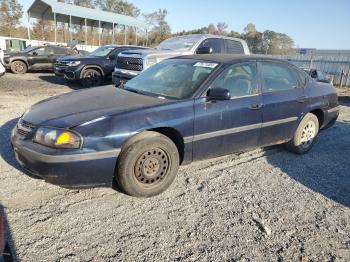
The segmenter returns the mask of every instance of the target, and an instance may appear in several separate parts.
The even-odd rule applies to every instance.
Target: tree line
[[[141,13],[141,10],[133,4],[123,0],[57,0],[60,2],[117,13],[143,19],[146,22],[148,34],[139,32],[137,39],[133,28],[128,28],[125,30],[124,26],[116,26],[115,43],[121,43],[134,44],[144,45],[155,46],[168,37],[189,34],[213,34],[241,38],[247,41],[249,47],[252,53],[259,54],[287,54],[293,52],[294,42],[292,38],[286,34],[268,30],[261,32],[257,30],[255,25],[251,23],[246,26],[242,33],[234,31],[228,31],[228,25],[224,22],[220,22],[215,25],[212,23],[205,27],[171,34],[171,29],[166,19],[168,13],[166,9],[160,9],[150,13]],[[27,38],[27,29],[19,22],[23,16],[23,6],[18,3],[18,0],[0,0],[0,35],[5,36]],[[32,29],[31,33],[33,39],[48,41],[54,41],[54,25],[52,21],[43,21],[36,19],[31,25]],[[57,34],[59,42],[68,42],[71,36],[83,43],[85,38],[85,32],[82,26],[78,25],[73,25],[70,31],[66,23],[57,23]],[[98,45],[98,29],[90,27],[88,34],[88,44],[93,45]],[[101,44],[107,44],[111,43],[112,34],[111,30],[102,29]]]

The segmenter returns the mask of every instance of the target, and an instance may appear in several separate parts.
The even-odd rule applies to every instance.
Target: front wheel
[[[25,74],[27,72],[28,68],[26,64],[22,61],[13,61],[11,64],[11,69],[12,73],[17,74]]]
[[[154,132],[148,132],[141,140],[137,140],[122,151],[119,160],[116,176],[117,182],[123,191],[131,196],[148,197],[159,194],[168,188],[176,177],[179,166],[179,154],[176,145],[167,137],[161,134]]]
[[[318,119],[314,114],[310,113],[309,113],[304,116],[304,117],[300,123],[296,131],[295,132],[293,139],[286,144],[287,149],[295,153],[299,154],[303,154],[307,152],[311,149],[315,142],[315,140],[318,134],[319,128],[319,123]]]
[[[102,77],[101,73],[97,70],[93,69],[85,69],[82,75],[81,83],[83,87],[87,88],[100,85],[102,81]]]

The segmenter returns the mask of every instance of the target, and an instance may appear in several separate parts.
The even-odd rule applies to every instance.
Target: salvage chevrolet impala
[[[66,187],[111,186],[115,183],[127,194],[135,196],[152,196],[160,193],[170,186],[176,176],[179,165],[198,160],[274,144],[284,144],[290,151],[300,154],[308,152],[314,144],[318,131],[334,125],[339,113],[339,106],[335,88],[329,84],[316,82],[304,72],[287,62],[274,59],[240,55],[194,55],[168,59],[151,67],[119,88],[113,86],[101,87],[69,93],[39,102],[21,117],[11,136],[11,140],[17,160],[25,169],[51,183]]]

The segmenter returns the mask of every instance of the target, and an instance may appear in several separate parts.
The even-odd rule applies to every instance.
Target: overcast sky
[[[141,9],[141,12],[146,13],[152,12],[160,8],[164,8],[168,10],[168,15],[167,20],[173,32],[194,29],[206,26],[210,23],[226,22],[231,30],[242,32],[246,24],[250,23],[254,23],[259,31],[263,31],[267,29],[287,34],[293,38],[297,47],[304,48],[333,49],[350,49],[350,0],[250,0],[218,0],[214,1],[206,0],[197,1],[193,0],[128,0]],[[19,0],[26,10],[34,0]]]

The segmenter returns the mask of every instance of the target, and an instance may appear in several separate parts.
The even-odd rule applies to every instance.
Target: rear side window
[[[224,40],[225,46],[225,53],[236,54],[243,54],[244,52],[244,50],[242,44],[240,42],[232,40],[226,40],[226,39]]]
[[[262,67],[263,89],[264,92],[270,92],[286,90],[293,89],[298,87],[298,82],[295,74],[294,74],[289,66],[281,63],[266,62],[262,62]]]
[[[211,47],[213,51],[212,53],[222,53],[222,39],[214,38],[210,38],[205,40],[200,44],[199,48],[202,47]]]

